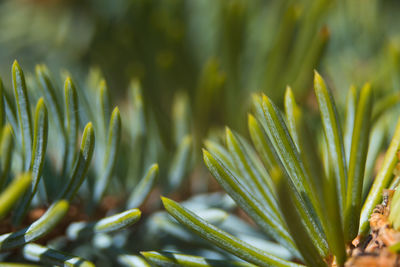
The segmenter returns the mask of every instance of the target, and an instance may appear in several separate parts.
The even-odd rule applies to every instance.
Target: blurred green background
[[[5,0],[0,3],[0,74],[6,85],[11,85],[8,79],[12,60],[17,59],[27,72],[33,72],[36,63],[46,63],[53,72],[68,69],[81,86],[93,67],[99,67],[106,78],[114,101],[123,104],[131,79],[140,79],[143,88],[144,102],[153,109],[159,125],[165,135],[171,137],[171,114],[173,99],[178,95],[189,99],[191,123],[199,144],[210,128],[227,124],[240,131],[244,129],[251,93],[263,91],[280,104],[287,84],[291,86],[300,104],[313,106],[313,101],[309,94],[314,68],[325,77],[341,105],[345,102],[346,92],[351,84],[358,86],[369,80],[379,94],[399,90],[399,71],[400,33],[396,21],[400,6],[398,1],[378,0],[292,0],[267,1],[263,0],[112,0],[88,0],[84,1],[58,0]]]

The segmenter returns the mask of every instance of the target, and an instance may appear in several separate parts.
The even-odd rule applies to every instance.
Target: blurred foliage
[[[354,37],[354,32],[377,31],[377,12],[384,6],[373,0],[361,17],[357,0],[347,2],[324,0],[281,1],[241,0],[217,1],[208,0],[194,1],[181,0],[161,1],[140,0],[136,1],[123,0],[113,1],[38,1],[20,0],[2,2],[0,8],[0,27],[7,29],[0,41],[0,57],[4,63],[16,57],[28,67],[39,61],[43,61],[54,69],[64,66],[74,71],[79,75],[90,66],[97,65],[103,70],[116,95],[123,96],[132,77],[138,77],[146,89],[143,93],[146,102],[152,102],[158,121],[165,133],[169,131],[167,114],[171,109],[171,99],[176,91],[186,91],[190,101],[197,135],[203,138],[210,126],[228,123],[233,126],[244,128],[241,124],[250,105],[248,100],[249,92],[260,91],[267,93],[275,100],[281,100],[282,92],[289,83],[294,89],[295,96],[301,99],[306,97],[312,81],[312,69],[320,66],[321,60],[335,70],[354,69],[360,59],[359,52],[353,47],[353,38],[364,47],[365,53],[380,53],[376,39],[369,34]],[[344,50],[352,54],[351,60],[341,61]],[[337,87],[348,88],[348,80],[340,79]],[[358,74],[363,81],[371,72]],[[348,19],[357,21],[347,24]]]
[[[130,89],[130,97],[121,108],[113,107],[108,86],[99,70],[93,68],[82,87],[78,86],[67,72],[63,72],[64,90],[44,64],[37,65],[35,76],[25,75],[16,60],[12,68],[12,90],[4,86],[0,78],[0,125],[2,130],[0,136],[0,229],[0,261],[30,260],[42,264],[52,264],[64,266],[94,266],[82,257],[92,261],[99,266],[108,266],[116,264],[119,256],[138,253],[138,248],[127,241],[130,235],[141,244],[140,237],[128,227],[140,220],[142,212],[138,208],[149,212],[159,208],[160,203],[148,199],[154,188],[165,194],[174,192],[182,186],[192,165],[192,140],[186,114],[187,98],[180,96],[174,101],[173,132],[175,142],[168,147],[163,145],[161,133],[158,129],[151,110],[144,107],[140,83],[133,79]],[[72,256],[68,252],[81,256]],[[30,103],[36,103],[36,108]]]
[[[341,1],[337,0],[263,1],[230,0],[226,1],[202,0],[198,1],[182,0],[161,1],[157,0],[75,1],[22,0],[14,1],[8,0],[0,3],[0,26],[3,30],[0,40],[0,69],[4,70],[15,57],[28,67],[43,61],[53,69],[58,69],[62,66],[74,71],[76,79],[84,79],[84,73],[92,66],[99,66],[104,72],[115,96],[122,98],[126,93],[131,77],[137,77],[143,86],[144,101],[152,105],[159,126],[166,135],[170,134],[169,121],[173,96],[182,91],[188,94],[197,142],[205,136],[210,128],[226,123],[243,132],[245,115],[250,106],[249,93],[259,91],[267,93],[276,103],[281,103],[283,91],[290,84],[296,97],[301,103],[308,98],[311,87],[312,69],[317,68],[326,78],[341,106],[345,101],[345,91],[353,84],[360,87],[367,79],[375,86],[379,95],[399,87],[399,55],[400,51],[399,32],[392,21],[400,7],[396,1],[359,0]]]

